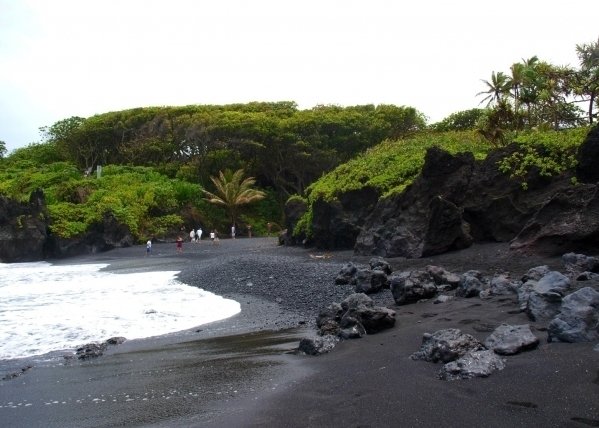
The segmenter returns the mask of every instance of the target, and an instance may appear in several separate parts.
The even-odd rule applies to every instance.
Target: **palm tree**
[[[588,96],[589,107],[588,108],[588,116],[589,124],[593,125],[593,106],[599,96],[599,38],[596,43],[582,44],[576,46],[577,55],[580,61],[581,69],[579,73],[579,84],[576,90],[578,96]]]
[[[491,81],[482,80],[487,86],[487,90],[478,93],[477,96],[482,95],[488,95],[480,103],[487,101],[487,106],[491,105],[494,102],[500,102],[503,96],[509,94],[511,86],[510,79],[505,73],[501,72],[492,72]]]
[[[206,194],[206,200],[213,204],[224,206],[230,216],[231,224],[235,224],[236,222],[240,206],[245,205],[263,199],[266,194],[262,191],[252,188],[256,180],[252,177],[243,178],[244,174],[243,168],[231,173],[231,170],[219,171],[219,177],[210,176],[210,178],[216,189],[214,193],[205,190],[201,190]]]

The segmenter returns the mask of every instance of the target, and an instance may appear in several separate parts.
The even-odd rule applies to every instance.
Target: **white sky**
[[[509,72],[510,64],[535,55],[553,64],[578,66],[575,45],[596,41],[599,36],[599,0],[494,0],[417,0],[413,1],[367,0],[0,0],[0,136],[9,150],[40,140],[38,128],[72,116],[85,116],[142,106],[243,103],[251,101],[296,101],[302,110],[320,104],[354,105],[383,103],[416,107],[434,123],[454,112],[477,107],[481,99],[475,95],[485,89],[480,79],[489,79],[492,71]]]

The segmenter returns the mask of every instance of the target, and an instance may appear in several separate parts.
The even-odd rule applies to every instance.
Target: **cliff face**
[[[63,239],[53,236],[49,231],[48,225],[50,220],[46,210],[44,194],[40,189],[32,193],[29,203],[22,203],[12,200],[0,195],[0,262],[6,263],[34,261],[93,253],[107,250],[117,247],[125,247],[133,244],[134,240],[128,228],[119,223],[112,215],[106,215],[100,223],[94,225],[83,235],[75,238]]]
[[[571,176],[545,178],[533,171],[526,177],[528,185],[526,190],[516,181],[497,169],[498,161],[513,152],[514,146],[492,152],[484,161],[476,161],[470,153],[452,155],[436,147],[428,150],[420,176],[403,193],[372,203],[348,203],[319,201],[315,203],[313,225],[315,246],[324,249],[354,249],[356,254],[416,258],[468,247],[475,242],[511,242],[512,248],[527,249],[550,254],[558,254],[573,250],[599,250],[599,197],[597,189],[599,154],[599,130],[595,126],[579,149],[579,166],[575,174],[580,184],[573,185]],[[340,201],[347,200],[349,195],[341,195]]]
[[[48,231],[46,222],[45,201],[42,191],[32,192],[29,203],[22,203],[14,201],[0,195],[0,262],[28,261],[43,260],[47,254],[47,243]]]

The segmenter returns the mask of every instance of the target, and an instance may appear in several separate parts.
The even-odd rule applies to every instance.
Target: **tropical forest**
[[[17,201],[27,201],[34,190],[41,189],[45,197],[51,233],[66,239],[83,234],[108,212],[128,229],[139,243],[151,238],[170,239],[182,228],[201,227],[225,231],[234,223],[243,234],[249,224],[256,235],[278,234],[285,226],[284,208],[287,201],[300,199],[309,207],[292,233],[311,236],[311,207],[317,199],[333,200],[344,192],[368,186],[378,188],[383,198],[403,191],[420,172],[427,148],[437,146],[451,153],[470,152],[480,160],[494,149],[515,143],[517,147],[499,168],[526,188],[526,172],[534,167],[548,177],[576,167],[575,152],[596,120],[599,107],[599,41],[575,46],[580,64],[574,67],[552,64],[534,56],[504,67],[504,71],[492,71],[489,78],[480,80],[480,93],[472,94],[474,109],[456,112],[437,123],[429,123],[425,113],[409,106],[381,105],[336,106],[322,105],[302,110],[292,101],[237,104],[146,107],[104,113],[89,117],[69,117],[40,129],[41,141],[7,154],[4,143],[0,141],[0,194]]]

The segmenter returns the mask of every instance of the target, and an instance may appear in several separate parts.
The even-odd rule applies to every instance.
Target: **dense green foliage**
[[[91,224],[100,222],[105,214],[110,213],[120,222],[128,226],[136,238],[142,240],[149,236],[160,237],[169,230],[182,224],[182,217],[178,214],[182,207],[200,198],[200,189],[193,184],[171,179],[147,167],[106,166],[100,178],[94,176],[84,177],[74,165],[64,162],[59,162],[34,168],[0,168],[0,192],[21,200],[27,199],[31,191],[40,188],[44,190],[49,213],[52,220],[51,230],[59,236],[66,238],[76,236],[86,231]]]
[[[419,173],[424,162],[424,156],[427,149],[433,146],[441,147],[451,153],[463,152],[467,151],[474,153],[476,157],[480,159],[485,157],[489,147],[475,130],[463,132],[431,133],[423,133],[402,140],[386,141],[326,174],[308,188],[306,193],[310,201],[319,198],[331,200],[341,193],[369,186],[379,189],[382,194],[390,194],[402,191]]]
[[[518,146],[518,150],[501,162],[498,168],[503,172],[508,173],[511,177],[522,181],[523,187],[528,187],[525,178],[533,169],[541,175],[546,177],[559,175],[569,170],[573,171],[577,164],[576,155],[578,148],[590,129],[586,127],[557,131],[528,131],[520,134],[513,140]]]
[[[545,176],[563,173],[576,166],[575,153],[587,130],[579,126],[595,121],[599,98],[599,46],[598,42],[576,46],[581,68],[555,66],[534,56],[511,65],[509,73],[493,72],[480,94],[487,107],[457,112],[428,127],[424,115],[411,107],[387,105],[337,106],[320,106],[300,111],[294,102],[256,102],[244,104],[138,108],[101,114],[87,118],[71,117],[41,129],[45,141],[15,151],[7,157],[4,143],[0,140],[0,193],[24,201],[34,189],[41,188],[45,192],[54,233],[62,237],[78,236],[109,212],[131,229],[136,238],[141,240],[199,226],[224,230],[231,221],[231,211],[211,204],[201,196],[219,193],[218,185],[210,179],[225,170],[243,170],[247,176],[255,177],[255,185],[266,197],[232,214],[242,230],[250,224],[256,234],[266,233],[267,224],[283,225],[282,206],[290,196],[303,198],[310,208],[317,198],[333,200],[344,192],[372,185],[385,197],[403,191],[420,172],[428,147],[438,146],[452,153],[468,151],[481,159],[494,146],[516,142],[519,148],[499,165],[502,171],[526,185],[526,177],[532,170]],[[296,227],[296,231],[309,234],[312,220],[311,207]],[[99,164],[104,166],[103,175],[98,178],[92,173]]]
[[[300,111],[292,102],[239,104],[219,106],[153,107],[106,113],[89,118],[71,117],[41,129],[46,140],[15,151],[0,164],[0,192],[19,200],[27,200],[31,191],[40,187],[45,191],[54,234],[64,237],[78,236],[109,212],[131,229],[135,237],[140,239],[199,226],[223,230],[229,226],[231,210],[212,206],[201,197],[203,191],[218,192],[217,186],[209,179],[224,170],[244,168],[245,172],[256,177],[257,191],[265,193],[266,199],[234,211],[242,229],[251,224],[254,233],[265,233],[268,223],[282,225],[282,205],[290,193],[303,193],[305,187],[326,171],[386,138],[408,135],[426,127],[424,116],[412,108],[385,105],[348,107],[322,106]],[[97,178],[93,172],[98,165],[104,165],[102,178]]]
[[[477,159],[483,159],[490,147],[476,131],[457,132],[435,133],[421,133],[402,140],[386,141],[344,164],[336,168],[309,186],[306,192],[308,204],[310,208],[297,225],[293,233],[310,235],[310,229],[312,214],[311,206],[316,199],[323,199],[329,201],[333,200],[345,192],[370,186],[379,190],[383,197],[402,192],[414,179],[419,173],[424,162],[424,157],[427,149],[434,146],[438,146],[451,153],[466,152],[472,152]]]
[[[167,175],[209,186],[211,176],[216,176],[219,171],[244,169],[247,174],[256,178],[259,187],[272,187],[283,200],[293,193],[303,193],[305,187],[325,172],[387,138],[399,138],[426,127],[424,116],[413,108],[387,105],[371,105],[348,107],[320,106],[307,110],[299,110],[293,102],[238,104],[221,106],[203,105],[140,108],[97,115],[86,119],[74,117],[59,122],[43,130],[46,140],[55,145],[57,153],[84,169],[92,169],[99,164],[125,164],[155,167]]]
[[[450,115],[441,121],[431,125],[430,128],[435,131],[441,132],[454,131],[462,131],[476,129],[479,119],[485,114],[485,110],[478,108],[457,112]]]
[[[465,132],[422,133],[403,140],[393,141],[386,141],[333,170],[307,188],[306,204],[310,207],[295,227],[294,234],[310,236],[313,215],[312,205],[317,198],[332,201],[345,192],[368,186],[376,187],[384,197],[401,192],[410,184],[419,173],[422,167],[426,150],[434,145],[451,153],[472,152],[476,159],[483,159],[491,148],[477,131],[463,131]],[[512,139],[517,149],[498,165],[499,170],[522,182],[523,189],[527,187],[525,177],[533,170],[542,176],[555,176],[576,169],[576,155],[578,148],[588,133],[589,127],[582,127],[558,131],[522,131]]]

